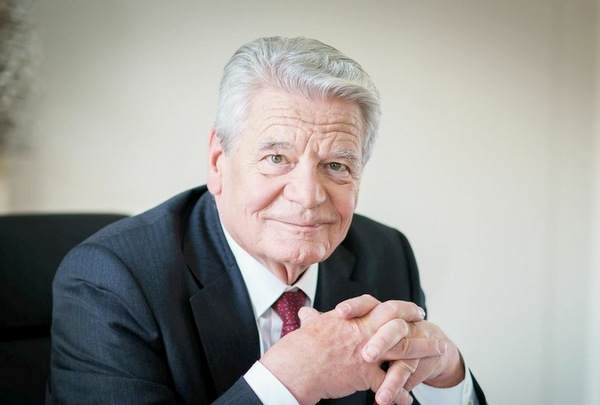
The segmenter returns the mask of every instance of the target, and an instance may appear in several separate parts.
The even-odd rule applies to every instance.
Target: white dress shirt
[[[283,323],[281,319],[271,307],[283,292],[300,289],[307,295],[306,306],[313,307],[316,291],[319,268],[318,264],[312,264],[292,286],[285,284],[237,244],[229,234],[223,229],[228,243],[239,267],[249,294],[259,333],[261,354],[265,353],[271,346],[279,340]],[[299,405],[299,403],[281,382],[265,367],[258,360],[243,377],[264,405]],[[454,387],[442,389],[421,384],[411,391],[422,405],[479,405],[474,392],[472,378],[466,367],[466,379]]]

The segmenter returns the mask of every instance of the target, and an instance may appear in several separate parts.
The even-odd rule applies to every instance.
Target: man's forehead
[[[346,133],[351,136],[362,138],[364,125],[360,108],[356,103],[334,98],[326,99],[312,99],[274,89],[266,89],[259,92],[252,99],[246,124],[253,130],[259,133],[293,129],[305,130],[314,133]]]
[[[280,89],[269,87],[258,90],[250,100],[250,112],[258,113],[275,118],[282,117],[293,119],[297,119],[301,122],[311,122],[315,120],[323,121],[334,120],[343,120],[349,122],[358,127],[362,125],[362,114],[360,106],[354,102],[335,97],[319,98],[321,97],[307,97],[304,95],[290,93]]]
[[[312,149],[316,148],[326,153],[343,150],[348,154],[360,155],[363,138],[354,126],[335,124],[322,125],[304,124],[297,125],[289,120],[283,120],[278,123],[269,123],[258,131],[248,131],[248,140],[253,144],[255,149],[259,152],[270,151],[283,151],[309,147]]]

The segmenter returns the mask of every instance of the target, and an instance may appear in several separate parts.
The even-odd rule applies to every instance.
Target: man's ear
[[[223,151],[219,137],[216,135],[216,131],[212,128],[209,139],[208,156],[207,185],[209,190],[213,195],[217,196],[221,193],[222,187],[222,167]]]

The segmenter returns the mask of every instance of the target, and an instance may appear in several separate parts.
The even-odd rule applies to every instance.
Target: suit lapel
[[[319,273],[315,303],[315,308],[323,312],[331,310],[341,301],[370,292],[363,283],[351,279],[355,263],[355,256],[341,244],[328,259],[321,263]]]
[[[190,298],[190,302],[196,325],[217,394],[226,390],[242,376],[260,356],[258,332],[249,296],[239,269],[223,235],[213,197],[207,192],[198,202],[191,214],[183,248],[188,267],[200,285],[200,290]]]
[[[214,381],[216,392],[221,393],[234,384],[251,366],[260,357],[257,330],[250,304],[244,302],[243,294],[237,294],[233,283],[226,277],[221,277],[192,297],[190,301],[197,328],[211,374]]]

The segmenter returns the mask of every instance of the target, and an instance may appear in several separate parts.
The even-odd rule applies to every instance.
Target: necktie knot
[[[290,291],[284,292],[276,302],[272,306],[275,311],[283,321],[283,325],[281,333],[281,337],[285,336],[288,333],[299,328],[300,326],[300,321],[298,316],[298,312],[301,307],[305,306],[306,300],[306,294],[298,289],[297,291]]]

